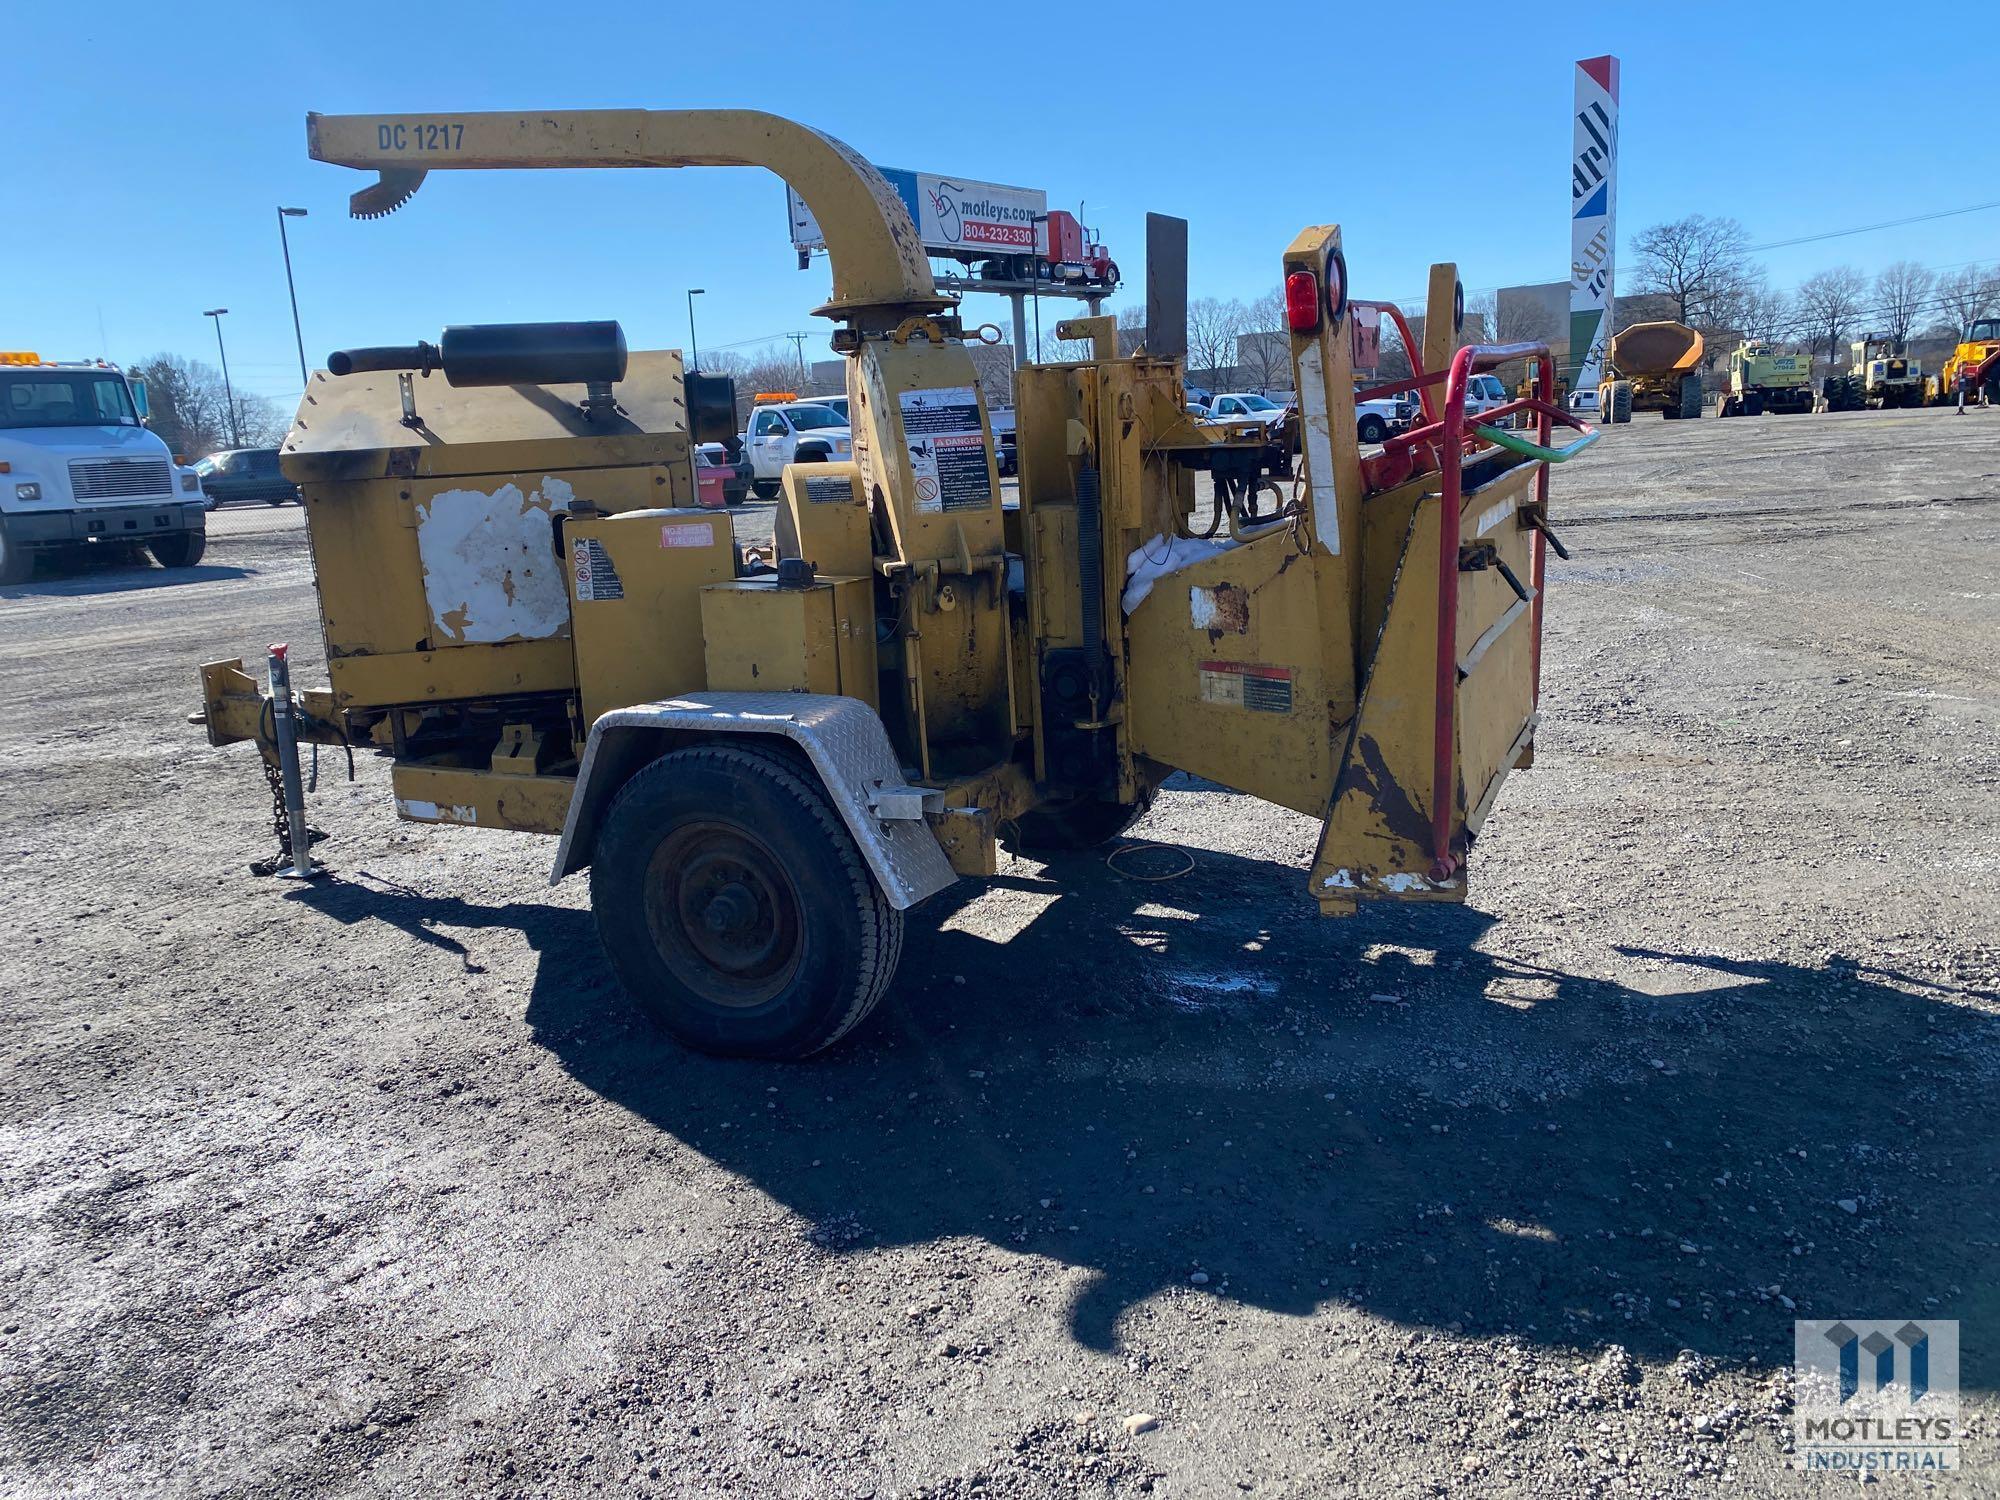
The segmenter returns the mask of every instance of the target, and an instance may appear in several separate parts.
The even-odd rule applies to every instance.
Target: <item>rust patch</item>
[[[1190,619],[1193,626],[1206,632],[1214,644],[1225,634],[1248,634],[1250,620],[1249,593],[1240,586],[1224,582],[1209,588],[1194,585],[1190,590]]]

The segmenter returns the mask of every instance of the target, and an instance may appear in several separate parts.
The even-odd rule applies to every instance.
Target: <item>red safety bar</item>
[[[1466,445],[1465,391],[1469,377],[1519,358],[1536,361],[1536,394],[1479,416],[1484,423],[1516,411],[1534,411],[1539,444],[1548,446],[1555,422],[1586,432],[1585,425],[1553,403],[1557,391],[1555,359],[1545,342],[1467,346],[1457,351],[1444,385],[1444,409],[1440,419],[1403,436],[1405,445],[1432,444],[1439,459],[1441,486],[1432,822],[1433,879],[1447,880],[1461,862],[1450,850],[1452,795],[1456,755],[1457,615],[1463,467]],[[1532,702],[1538,706],[1547,544],[1539,527],[1531,541],[1532,637]],[[1535,480],[1535,504],[1545,510],[1548,498],[1549,462],[1541,460]]]

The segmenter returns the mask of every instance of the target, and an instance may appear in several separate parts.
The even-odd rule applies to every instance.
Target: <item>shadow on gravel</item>
[[[1917,997],[1874,972],[1626,950],[1656,994],[1480,950],[1494,919],[1468,908],[1384,909],[1338,924],[1304,913],[1297,869],[1202,851],[1185,881],[1129,883],[1086,856],[1062,880],[1002,879],[1022,928],[1001,944],[963,928],[981,887],[946,893],[913,918],[901,978],[876,1019],[840,1050],[802,1066],[726,1063],[686,1053],[635,1021],[599,954],[588,913],[529,904],[494,907],[338,887],[313,895],[437,941],[435,925],[520,927],[541,956],[527,1015],[539,1038],[580,1081],[736,1172],[800,1216],[802,1236],[827,1254],[972,1237],[1087,1269],[1089,1282],[1064,1315],[1076,1340],[1108,1350],[1142,1301],[1170,1287],[1211,1300],[1217,1326],[1237,1301],[1300,1316],[1339,1301],[1406,1324],[1585,1348],[1618,1342],[1645,1356],[1790,1362],[1793,1317],[1956,1317],[1989,1329],[2000,1312],[2000,1162],[1989,1123],[2000,1024],[1935,988]],[[1991,1387],[2000,1376],[1989,1338],[1966,1338],[1964,1382]]]
[[[172,587],[253,576],[251,569],[205,563],[178,569],[155,568],[146,563],[92,561],[68,573],[39,573],[26,583],[0,587],[0,599],[47,597],[84,597]]]

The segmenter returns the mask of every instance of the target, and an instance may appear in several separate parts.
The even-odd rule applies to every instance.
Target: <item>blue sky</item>
[[[1192,295],[1254,296],[1276,283],[1280,251],[1304,223],[1340,222],[1357,292],[1413,295],[1430,260],[1456,257],[1470,289],[1565,275],[1572,61],[1608,51],[1624,62],[1619,237],[1692,210],[1738,217],[1758,243],[2000,199],[2000,137],[1976,111],[1958,131],[1942,126],[1960,101],[1991,94],[1995,31],[1970,8],[1927,15],[1903,36],[1879,5],[1621,7],[1322,6],[1308,20],[1280,9],[1110,3],[1079,6],[1075,41],[1051,41],[1056,6],[1035,7],[1017,42],[975,5],[550,5],[161,3],[17,7],[0,0],[8,61],[7,144],[0,159],[8,232],[0,241],[0,347],[129,360],[163,349],[214,360],[207,307],[227,305],[230,364],[239,384],[290,404],[298,379],[274,210],[280,202],[308,208],[291,236],[309,360],[342,345],[409,341],[454,322],[619,317],[634,347],[686,347],[685,287],[706,287],[698,312],[703,348],[760,343],[806,328],[823,355],[825,268],[795,269],[778,181],[759,171],[440,173],[396,216],[367,224],[345,218],[346,194],[373,178],[305,158],[304,113],[611,107],[762,107],[827,129],[876,161],[1040,188],[1101,231],[1140,300],[1147,209],[1190,218]],[[1770,252],[1772,281],[1788,288],[1826,265],[2000,261],[2000,209]],[[1902,129],[1829,120],[1855,102],[1880,103]],[[973,298],[968,313],[1004,323],[1004,301]],[[1408,112],[1407,97],[1464,103]]]

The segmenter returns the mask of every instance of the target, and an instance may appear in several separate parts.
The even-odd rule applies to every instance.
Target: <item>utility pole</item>
[[[800,376],[800,386],[802,394],[810,381],[803,351],[804,341],[811,335],[806,332],[793,332],[784,336],[795,343]]]
[[[687,298],[689,317],[690,368],[699,371],[698,343],[695,328],[694,296],[705,294],[705,289],[695,288],[687,290]]]
[[[305,217],[308,211],[300,207],[277,207],[287,280],[294,322],[302,384],[302,391],[309,382],[309,378],[303,343],[285,221],[289,217]]]
[[[232,447],[242,448],[238,426],[238,421],[228,369],[220,319],[228,312],[227,308],[205,310],[204,315],[214,319],[218,342],[218,349],[225,381],[225,396],[227,404]]]

